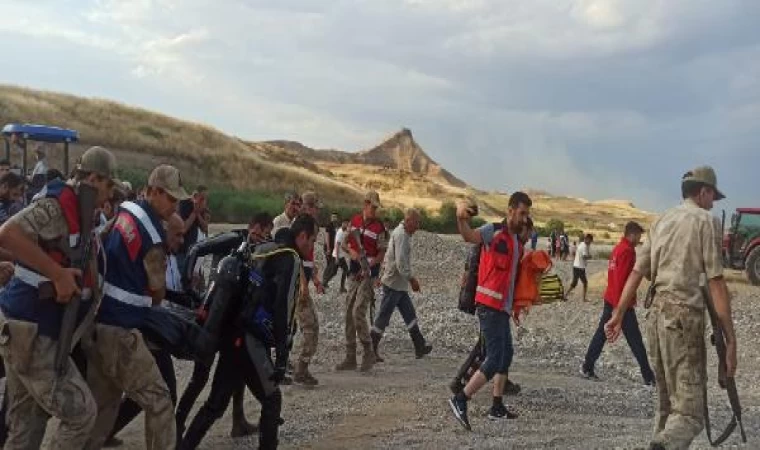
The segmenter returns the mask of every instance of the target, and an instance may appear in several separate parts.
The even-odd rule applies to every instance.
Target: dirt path
[[[514,332],[516,353],[510,378],[522,386],[521,394],[504,400],[521,415],[517,420],[493,422],[485,417],[492,398],[487,388],[478,393],[469,406],[473,432],[466,432],[454,419],[447,404],[450,393],[447,385],[477,336],[476,320],[455,310],[456,286],[464,252],[460,243],[428,235],[415,246],[424,293],[414,297],[423,332],[435,348],[428,358],[415,360],[411,342],[397,313],[393,318],[380,349],[387,362],[376,365],[370,373],[336,373],[333,368],[343,356],[343,299],[332,285],[327,295],[317,297],[320,325],[319,349],[311,371],[321,381],[318,387],[285,386],[281,449],[374,449],[397,448],[421,449],[624,448],[646,448],[651,433],[655,391],[643,385],[637,367],[625,342],[606,347],[597,366],[600,382],[582,379],[577,372],[601,313],[600,291],[589,294],[589,302],[582,302],[575,294],[568,303],[541,306],[531,313],[522,329]],[[740,360],[738,379],[749,443],[737,448],[760,448],[760,374],[760,354],[755,341],[760,334],[759,289],[735,282],[732,286]],[[223,450],[256,448],[256,438],[229,439],[231,410],[212,428],[199,449]],[[729,418],[725,394],[714,385],[714,354],[710,347],[710,404],[716,428],[724,427]],[[144,449],[142,415],[119,435],[125,440],[124,449]],[[180,392],[185,388],[193,366],[181,360],[176,366]],[[258,420],[259,405],[251,396],[245,397],[248,420]],[[589,276],[604,270],[607,261],[595,260],[589,264]],[[704,433],[696,439],[692,448],[709,448]],[[569,262],[556,268],[569,284]],[[646,315],[638,309],[639,322],[645,327]],[[739,444],[738,433],[729,439],[728,445]],[[207,390],[200,397],[193,414],[206,398]]]

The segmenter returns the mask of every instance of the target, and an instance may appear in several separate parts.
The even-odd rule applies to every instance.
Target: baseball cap
[[[682,183],[688,181],[701,182],[713,188],[716,193],[716,200],[720,200],[725,198],[725,195],[717,188],[717,178],[714,169],[709,166],[699,166],[686,173],[682,178]]]
[[[79,159],[76,166],[79,171],[89,173],[95,173],[109,179],[114,179],[114,174],[116,167],[116,160],[114,155],[108,150],[99,146],[94,146],[85,151]]]
[[[164,190],[173,197],[178,200],[184,200],[190,197],[182,185],[182,182],[180,172],[176,167],[164,164],[156,167],[151,173],[148,180],[148,186],[160,188]]]
[[[376,191],[372,190],[374,191],[368,191],[365,195],[365,199],[364,197],[365,202],[369,202],[374,206],[381,208],[383,207],[380,201],[380,199],[379,195]]]
[[[301,195],[301,199],[303,204],[308,205],[312,205],[321,208],[322,204],[320,201],[316,192],[311,191],[307,191]]]

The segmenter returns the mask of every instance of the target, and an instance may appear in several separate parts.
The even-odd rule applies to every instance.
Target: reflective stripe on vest
[[[48,278],[18,264],[14,266],[14,277],[20,281],[38,290],[40,284],[46,282],[50,281]],[[91,288],[85,288],[81,290],[82,299],[87,300],[92,297],[92,292]],[[99,276],[99,281],[102,281],[102,276]]]
[[[498,300],[502,300],[504,296],[500,293],[487,288],[482,286],[477,286],[476,291],[485,295],[489,296]]]
[[[140,307],[152,307],[153,298],[150,296],[134,294],[107,282],[104,285],[104,294],[116,300],[129,305]]]
[[[120,206],[137,218],[144,227],[150,236],[153,244],[157,244],[161,242],[161,238],[160,235],[156,229],[147,213],[137,204],[132,202],[123,202]]]

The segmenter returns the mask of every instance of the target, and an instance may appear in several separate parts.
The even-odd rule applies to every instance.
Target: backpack
[[[464,282],[460,290],[458,301],[458,310],[474,316],[476,310],[475,299],[476,291],[478,283],[478,272],[481,253],[483,245],[478,245],[472,245],[465,264],[465,269],[466,273]],[[500,230],[504,227],[504,221],[497,223],[493,223],[496,232]]]

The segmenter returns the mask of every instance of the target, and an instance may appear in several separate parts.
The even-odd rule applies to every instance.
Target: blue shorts
[[[479,320],[481,333],[485,342],[485,347],[486,357],[479,370],[485,375],[487,380],[491,380],[496,373],[502,374],[506,374],[513,358],[513,352],[512,337],[510,327],[510,316],[508,313],[479,305],[477,309],[477,315]]]

